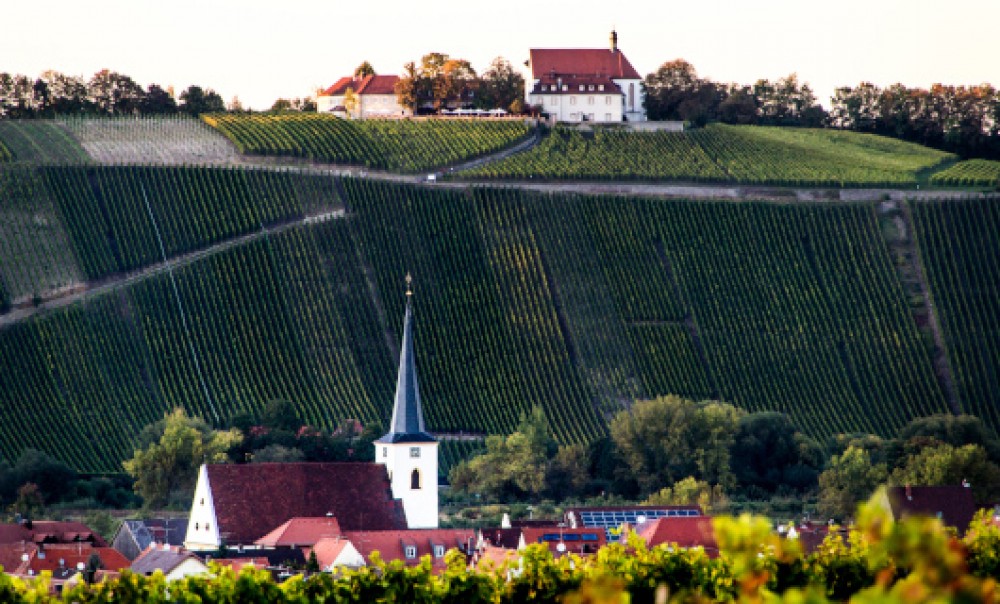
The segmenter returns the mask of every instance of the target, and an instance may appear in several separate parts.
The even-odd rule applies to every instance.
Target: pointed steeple
[[[412,299],[412,277],[408,274],[406,278],[407,288],[406,293],[407,299],[404,323],[403,338],[401,348],[393,413],[389,430],[378,442],[383,443],[422,442],[435,442],[434,438],[426,433],[421,404],[415,362]]]

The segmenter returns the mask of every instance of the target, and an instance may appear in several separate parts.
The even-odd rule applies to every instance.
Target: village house
[[[169,519],[127,519],[122,522],[112,540],[112,546],[130,560],[134,560],[153,543],[164,543],[174,546],[179,546],[183,544],[187,526],[187,518],[173,518]]]
[[[968,484],[949,486],[907,486],[887,487],[879,497],[879,504],[889,512],[895,521],[911,516],[926,516],[940,519],[947,526],[956,528],[960,536],[964,534],[978,509],[973,498],[972,491]]]
[[[653,547],[666,544],[675,545],[681,548],[702,548],[710,557],[717,557],[719,553],[711,517],[707,516],[700,516],[678,517],[660,517],[636,526],[635,532],[649,547]]]
[[[642,78],[618,47],[617,32],[611,31],[610,47],[605,49],[530,49],[525,95],[527,105],[540,107],[543,112],[559,122],[593,122],[597,123],[640,122],[646,121]]]
[[[130,571],[136,574],[146,576],[152,575],[158,570],[163,573],[167,580],[171,581],[194,575],[208,574],[209,570],[208,566],[197,555],[169,545],[152,544],[137,558],[131,563]]]
[[[412,115],[412,111],[399,104],[394,88],[400,77],[393,75],[371,75],[361,78],[343,77],[330,87],[318,95],[316,100],[318,113],[326,113],[358,119],[384,117],[406,117]],[[349,107],[347,103],[348,89],[355,95],[356,107]]]

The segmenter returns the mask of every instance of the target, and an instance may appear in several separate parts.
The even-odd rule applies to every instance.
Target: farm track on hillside
[[[240,245],[246,244],[262,238],[278,234],[295,227],[342,218],[346,215],[344,210],[339,209],[310,215],[300,218],[282,221],[263,228],[259,231],[238,236],[186,253],[169,258],[167,262],[159,262],[137,270],[109,275],[95,280],[79,283],[48,292],[40,297],[41,301],[38,305],[28,302],[17,305],[8,313],[0,314],[0,329],[12,324],[29,319],[41,313],[65,307],[84,298],[103,294],[164,272],[185,266]]]

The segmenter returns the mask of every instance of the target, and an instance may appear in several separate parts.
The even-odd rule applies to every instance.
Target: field
[[[86,471],[116,471],[142,426],[177,405],[216,423],[279,398],[292,400],[305,420],[329,428],[345,418],[384,423],[389,417],[404,303],[403,275],[415,275],[418,364],[428,428],[442,432],[503,433],[514,429],[522,412],[541,405],[562,442],[583,442],[605,433],[607,417],[635,398],[675,392],[695,399],[718,397],[750,410],[784,410],[808,433],[821,437],[845,430],[892,434],[914,417],[948,410],[925,345],[914,323],[872,204],[795,205],[538,195],[503,189],[451,190],[291,172],[225,168],[53,166],[2,172],[18,187],[34,186],[47,203],[46,217],[65,243],[33,248],[31,229],[2,241],[20,260],[0,266],[0,283],[18,284],[18,296],[64,280],[101,278],[160,264],[162,258],[152,212],[168,257],[196,251],[245,233],[251,238],[59,309],[0,326],[0,455],[10,458],[26,447],[40,447]],[[996,280],[987,256],[970,256],[986,280],[954,293],[956,305],[966,304]],[[952,335],[955,346],[998,347],[997,333],[967,328]],[[995,204],[968,206],[967,224],[995,225]],[[303,216],[345,204],[347,217],[309,222]],[[951,252],[946,238],[921,239],[924,256]],[[927,262],[933,280],[952,269]],[[286,224],[282,231],[260,232],[262,225]],[[984,419],[995,429],[1000,420],[984,411]],[[996,299],[977,316],[992,317]]]
[[[12,156],[13,161],[29,163],[78,163],[90,161],[87,153],[58,122],[51,120],[6,120],[0,120],[0,146],[4,146]]]
[[[932,184],[943,186],[991,186],[1000,187],[1000,161],[994,161],[974,159],[957,163],[933,175],[931,179]]]
[[[924,173],[954,156],[912,144],[873,135],[834,131],[788,128],[733,126],[714,124],[703,129],[680,133],[664,132],[629,132],[613,128],[595,127],[591,134],[559,126],[535,149],[462,174],[461,178],[474,179],[628,180],[650,181],[729,182],[742,184],[839,187],[915,187]]]
[[[300,114],[253,116],[230,114],[204,115],[204,121],[230,139],[243,154],[294,157],[337,164],[362,166],[374,169],[411,173],[429,170],[498,151],[529,135],[528,125],[520,121],[462,120],[366,120],[352,121],[324,115]]]
[[[234,145],[198,119],[178,116],[110,119],[106,118],[62,118],[57,121],[74,137],[93,160],[102,164],[159,164],[176,165],[199,164],[227,164],[236,162],[240,156]]]
[[[987,425],[1000,426],[1000,235],[1000,198],[968,199],[960,203],[913,203],[912,207],[923,260],[928,269],[932,293],[944,331],[950,359],[955,373],[957,389],[965,411],[982,417]]]

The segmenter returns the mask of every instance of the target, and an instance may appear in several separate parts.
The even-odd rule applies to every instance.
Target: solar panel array
[[[620,538],[620,528],[622,524],[627,522],[633,526],[637,525],[639,516],[644,517],[645,521],[651,521],[663,517],[688,517],[699,516],[700,512],[696,509],[659,509],[639,508],[637,509],[596,510],[582,510],[578,512],[581,525],[588,528],[604,528],[608,542],[618,542]]]

